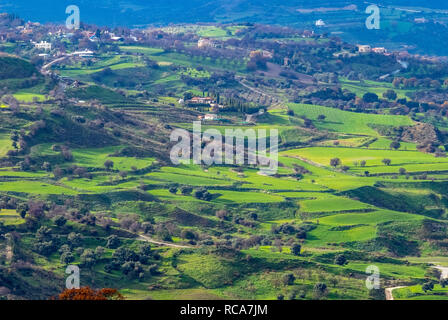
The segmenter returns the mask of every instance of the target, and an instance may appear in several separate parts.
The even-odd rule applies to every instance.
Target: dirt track
[[[148,242],[159,245],[172,247],[179,248],[192,248],[191,246],[179,245],[172,243],[164,242],[155,240],[144,235],[140,235],[139,238],[140,240]]]

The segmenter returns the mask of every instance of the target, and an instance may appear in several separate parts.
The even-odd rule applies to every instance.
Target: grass
[[[13,95],[17,100],[22,101],[27,103],[32,102],[35,100],[40,101],[40,102],[45,100],[45,95],[33,93],[23,91],[19,91],[13,94]]]
[[[344,79],[341,79],[341,85],[342,89],[346,89],[354,93],[359,97],[362,98],[364,94],[369,92],[377,94],[380,98],[384,97],[382,95],[388,90],[394,90],[397,94],[397,98],[407,98],[409,93],[413,92],[413,90],[407,90],[394,88],[391,83],[381,82],[376,81],[368,80],[362,82],[358,81],[352,81]]]
[[[9,134],[5,133],[0,133],[0,157],[4,157],[8,151],[12,149],[11,143],[12,143],[9,137]]]
[[[0,222],[1,222],[6,226],[18,225],[21,224],[25,222],[25,220],[21,218],[19,214],[14,210],[8,209],[1,209],[0,212]]]
[[[403,288],[394,289],[393,294],[394,298],[398,300],[409,300],[407,299],[414,300],[448,300],[448,287],[444,288],[438,284],[434,284],[434,290],[425,292],[422,289],[421,285],[416,285]]]
[[[354,227],[348,230],[332,230],[330,226],[324,225],[319,225],[316,229],[312,230],[307,236],[306,245],[313,246],[324,246],[330,243],[352,242],[355,241],[364,241],[369,240],[375,237],[376,233],[376,227],[371,225],[362,226]]]
[[[219,195],[219,197],[213,200],[213,202],[226,204],[233,203],[265,203],[280,202],[284,201],[284,198],[280,196],[261,192],[244,192],[238,191],[216,190],[211,190],[210,193]]]
[[[41,195],[58,194],[74,195],[78,193],[71,189],[60,186],[42,182],[36,181],[9,181],[7,182],[0,182],[0,191],[20,193],[24,193]]]
[[[114,147],[95,148],[77,149],[73,149],[72,152],[74,158],[74,162],[80,166],[87,167],[104,168],[104,164],[107,159],[113,161],[114,165],[113,169],[121,171],[130,171],[134,167],[141,169],[150,166],[154,160],[154,158],[146,158],[124,157],[118,157],[112,156],[114,153],[119,151],[123,146],[112,146]]]
[[[301,211],[310,212],[331,212],[349,210],[353,210],[366,209],[371,208],[371,206],[355,200],[340,197],[336,197],[332,196],[334,197],[329,197],[316,200],[309,200],[299,201],[301,207]]]
[[[398,116],[356,113],[327,107],[312,105],[291,103],[287,105],[294,111],[296,115],[301,115],[313,120],[316,127],[320,129],[351,134],[363,135],[380,136],[377,132],[369,126],[369,124],[399,126],[413,125],[413,121],[408,116]],[[317,120],[319,115],[325,115],[326,119],[322,121]]]

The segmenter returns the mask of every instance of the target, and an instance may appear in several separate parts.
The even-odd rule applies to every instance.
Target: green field
[[[410,172],[419,172],[442,171],[448,170],[448,162],[447,158],[438,158],[432,155],[416,151],[371,150],[367,149],[334,147],[316,147],[312,148],[308,148],[292,150],[283,153],[284,155],[305,158],[323,166],[330,167],[330,160],[338,157],[341,161],[341,165],[350,167],[350,171],[360,174],[363,174],[366,170],[372,173],[398,173],[399,168],[403,167]],[[383,159],[390,159],[392,164],[388,166],[382,163]],[[362,161],[366,161],[366,165],[362,168],[358,163]]]
[[[357,113],[330,108],[321,106],[301,104],[288,104],[289,108],[293,110],[296,115],[302,115],[307,117],[312,120],[317,120],[319,115],[325,115],[326,119],[322,121],[315,121],[316,128],[350,134],[365,135],[378,136],[377,132],[368,125],[372,125],[407,126],[413,125],[413,121],[409,118],[405,116],[397,116]]]

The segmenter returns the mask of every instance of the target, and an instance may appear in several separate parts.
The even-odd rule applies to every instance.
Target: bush
[[[345,256],[341,254],[340,254],[336,256],[334,260],[334,263],[338,265],[342,265],[341,266],[346,264],[347,262],[347,260]]]
[[[121,240],[115,235],[112,235],[107,238],[107,240],[106,247],[110,249],[114,249],[118,248],[121,244]]]

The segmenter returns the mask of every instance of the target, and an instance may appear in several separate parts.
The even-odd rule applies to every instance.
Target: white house
[[[204,116],[204,120],[218,120],[218,115],[216,114],[207,114]]]
[[[320,19],[316,21],[315,24],[317,27],[322,27],[326,25],[324,21],[321,19]]]
[[[80,57],[92,57],[94,54],[94,52],[90,50],[86,49],[82,51],[76,51],[72,53],[73,56],[77,56],[76,55]]]
[[[362,53],[367,53],[371,52],[371,46],[369,45],[357,45],[358,49],[359,52]]]
[[[41,41],[40,43],[36,43],[34,44],[36,49],[47,50],[51,50],[52,48],[52,44],[47,42],[48,41]]]

